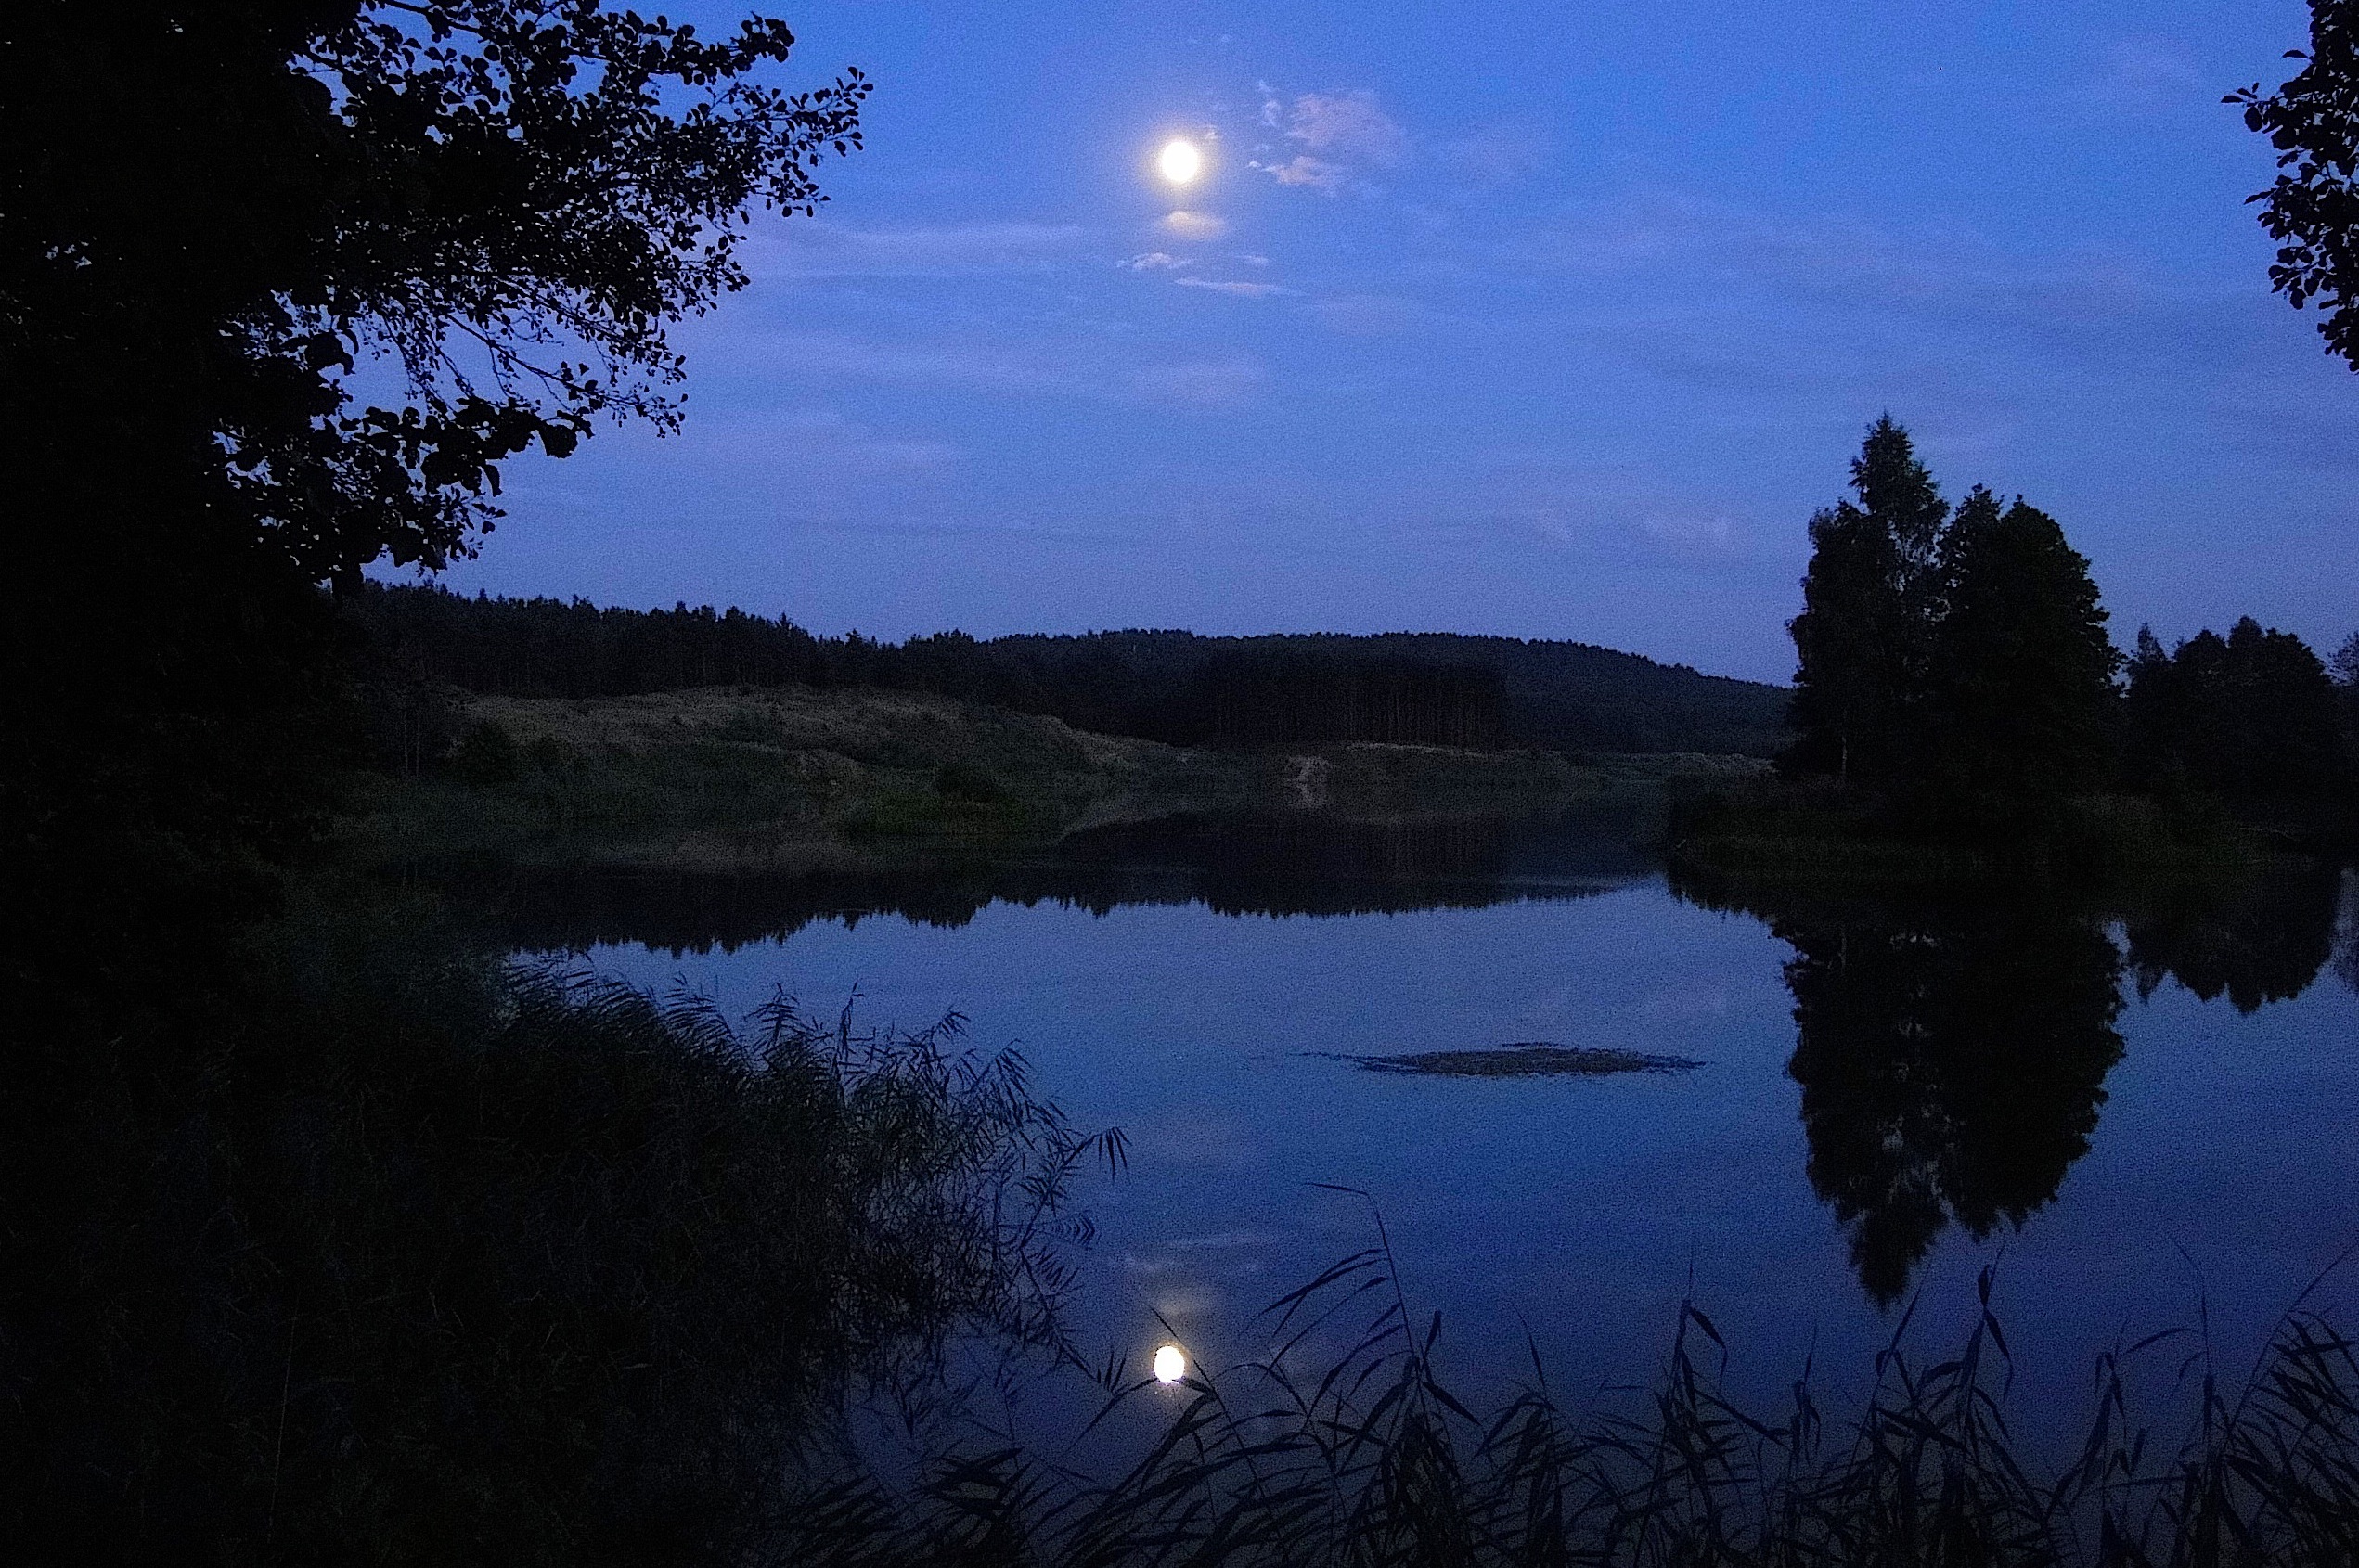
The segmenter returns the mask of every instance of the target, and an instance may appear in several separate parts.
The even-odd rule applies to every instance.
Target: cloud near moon
[[[1359,181],[1365,171],[1396,167],[1403,161],[1410,148],[1407,131],[1382,109],[1373,93],[1363,91],[1303,95],[1283,113],[1275,96],[1265,96],[1262,123],[1274,127],[1284,122],[1284,137],[1307,149],[1283,160],[1257,161],[1249,166],[1270,174],[1280,185],[1317,190],[1332,196]]]
[[[1209,279],[1192,276],[1180,276],[1173,280],[1176,284],[1218,291],[1242,298],[1257,299],[1297,293],[1295,289],[1272,283]]]
[[[1162,220],[1162,226],[1173,234],[1188,239],[1214,239],[1224,234],[1228,227],[1226,221],[1213,214],[1181,209],[1173,211]]]

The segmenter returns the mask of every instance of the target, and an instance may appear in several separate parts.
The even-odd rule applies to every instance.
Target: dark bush
[[[989,771],[977,765],[960,760],[946,764],[937,770],[935,780],[935,790],[945,799],[980,803],[999,803],[1007,798],[1007,790]]]
[[[461,737],[452,755],[450,768],[454,777],[466,783],[479,787],[494,787],[515,781],[521,772],[522,756],[509,731],[496,721],[484,720],[471,726]]]
[[[342,911],[307,900],[188,1021],[83,1042],[71,1064],[85,1086],[34,1126],[10,1116],[0,1150],[0,1527],[76,1562],[737,1563],[774,1528],[791,1455],[864,1390],[922,1386],[947,1334],[973,1330],[1012,1352],[1052,1342],[1065,1275],[1055,1254],[1069,1175],[1119,1141],[1078,1138],[1028,1092],[1020,1060],[961,1050],[957,1019],[913,1036],[810,1020],[780,997],[735,1027],[710,1009],[561,973],[507,971],[418,904]]]

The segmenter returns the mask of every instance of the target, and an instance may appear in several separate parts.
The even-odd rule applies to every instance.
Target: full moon
[[[1165,1343],[1157,1348],[1153,1356],[1153,1373],[1159,1382],[1167,1384],[1179,1382],[1185,1376],[1186,1363],[1183,1352],[1176,1344]],[[1193,151],[1191,148],[1189,151],[1192,157]],[[1167,150],[1165,158],[1170,157]]]
[[[1201,152],[1193,144],[1184,139],[1172,139],[1162,148],[1158,160],[1160,172],[1167,180],[1177,185],[1186,185],[1196,179],[1202,170],[1203,159]]]

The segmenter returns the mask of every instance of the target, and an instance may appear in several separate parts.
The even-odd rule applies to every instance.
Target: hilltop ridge
[[[788,620],[703,607],[641,611],[552,598],[468,598],[438,587],[369,585],[348,607],[380,653],[400,670],[484,696],[605,698],[721,685],[884,688],[928,692],[1061,719],[1080,729],[1187,745],[1380,742],[1626,752],[1772,753],[1784,744],[1786,690],[1581,642],[1442,633],[1204,635],[1176,629],[1018,634],[982,640],[956,630],[890,644],[859,636],[819,636]]]

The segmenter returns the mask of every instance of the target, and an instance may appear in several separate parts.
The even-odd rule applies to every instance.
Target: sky
[[[791,73],[814,84],[854,64],[875,79],[863,151],[823,167],[820,214],[757,225],[748,289],[677,335],[690,360],[685,431],[603,430],[573,458],[511,464],[505,521],[449,585],[642,606],[712,602],[877,636],[1179,626],[1204,632],[1439,630],[1584,640],[1752,679],[1786,680],[1809,516],[1839,496],[1864,426],[1889,410],[1953,497],[1979,482],[2053,512],[2092,563],[2122,644],[2146,622],[2169,640],[2249,613],[2330,649],[2359,623],[2359,383],[2265,281],[2273,247],[2242,199],[2272,177],[2272,153],[2220,96],[2285,78],[2308,18],[2300,1],[1994,4],[1772,0],[1730,3],[896,4],[769,0],[799,36]],[[1175,135],[1204,148],[1205,174],[1181,190],[1158,176],[1154,154]],[[746,7],[694,3],[667,12],[718,24]]]

